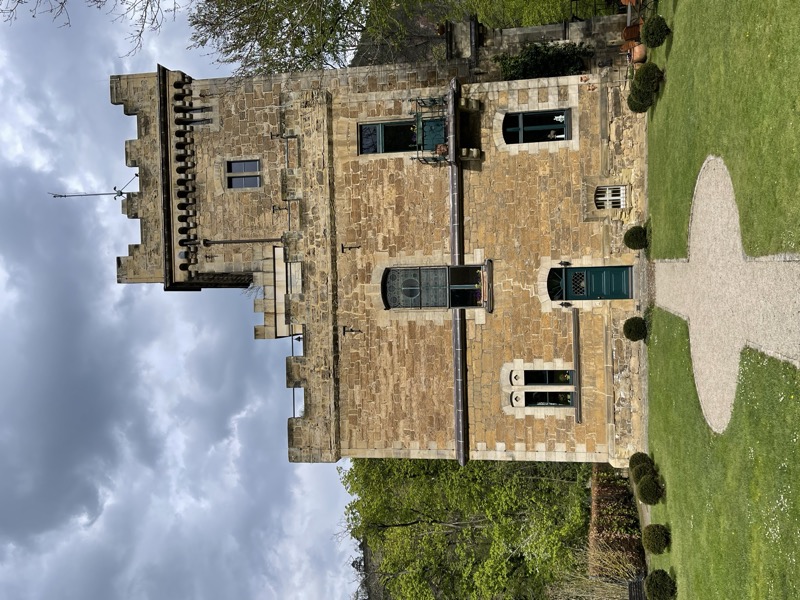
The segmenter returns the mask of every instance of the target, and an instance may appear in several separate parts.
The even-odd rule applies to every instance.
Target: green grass
[[[671,552],[651,558],[651,569],[662,568],[671,572],[678,582],[678,598],[757,600],[765,598],[800,598],[800,536],[796,535],[800,524],[800,370],[747,348],[743,353],[732,419],[724,434],[714,434],[704,420],[694,386],[686,322],[658,309],[653,312],[652,331],[649,340],[650,377],[649,424],[650,449],[666,482],[666,500],[652,509],[652,523],[667,523],[672,529]]]
[[[655,259],[687,256],[687,229],[694,186],[700,167],[709,153],[723,157],[731,174],[740,214],[745,249],[751,256],[800,251],[800,204],[796,181],[800,168],[800,95],[796,85],[800,54],[800,14],[795,0],[772,0],[766,3],[749,0],[661,0],[658,9],[674,32],[663,46],[651,51],[651,58],[666,71],[666,80],[659,98],[649,114],[649,207],[654,229],[652,252]]]

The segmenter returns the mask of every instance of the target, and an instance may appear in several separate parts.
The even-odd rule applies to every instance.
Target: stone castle
[[[120,283],[162,283],[166,291],[194,291],[209,287],[254,287],[256,311],[265,317],[254,333],[259,340],[302,335],[302,355],[286,358],[286,386],[304,388],[304,414],[288,421],[290,461],[336,461],[342,457],[386,457],[579,461],[622,463],[639,446],[642,433],[641,349],[621,336],[621,323],[640,309],[637,297],[643,270],[620,240],[626,224],[641,221],[644,209],[644,121],[621,107],[626,67],[618,52],[620,19],[611,17],[560,28],[488,32],[479,38],[475,27],[448,32],[448,60],[417,65],[390,65],[274,75],[243,80],[197,79],[159,66],[156,73],[112,76],[111,100],[137,119],[137,138],[126,142],[127,166],[138,168],[140,191],[126,196],[122,212],[141,221],[141,241],[116,263]],[[527,40],[563,36],[593,40],[598,52],[586,75],[502,82],[486,57]]]

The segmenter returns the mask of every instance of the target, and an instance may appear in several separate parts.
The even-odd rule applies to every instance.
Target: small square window
[[[261,186],[260,161],[256,160],[235,160],[226,162],[227,188],[232,189],[255,188]]]

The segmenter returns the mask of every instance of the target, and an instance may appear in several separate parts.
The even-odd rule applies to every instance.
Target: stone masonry
[[[207,287],[252,287],[265,324],[255,327],[257,339],[303,335],[303,355],[286,358],[287,386],[304,388],[304,414],[288,421],[289,458],[293,461],[335,461],[342,457],[455,458],[457,449],[454,408],[459,353],[454,332],[464,315],[466,447],[469,459],[596,461],[620,464],[642,444],[642,356],[620,333],[623,320],[641,309],[641,298],[578,300],[563,304],[550,298],[547,275],[564,263],[577,267],[633,266],[633,282],[641,278],[640,259],[620,242],[625,225],[641,221],[645,206],[644,120],[620,107],[621,83],[612,70],[596,69],[584,76],[506,82],[477,77],[468,57],[440,63],[357,68],[268,76],[244,81],[198,80],[160,67],[158,73],[112,77],[112,101],[137,117],[137,139],[126,143],[127,165],[139,168],[140,192],[129,195],[122,210],[142,224],[142,240],[117,262],[120,282],[162,282],[167,290],[197,290]],[[481,269],[484,294],[492,292],[493,303],[470,308],[387,309],[382,284],[387,268],[448,266],[459,251],[464,263]],[[359,154],[359,135],[363,124],[419,123],[420,107],[433,103],[453,134],[435,159],[420,162],[418,152]],[[521,370],[570,371],[581,378],[567,387],[576,399],[569,406],[512,406],[509,376]],[[567,139],[509,145],[502,134],[505,114],[563,110],[569,115]],[[596,203],[596,191],[604,186],[622,188],[625,202],[612,208]],[[245,187],[232,187],[236,168],[254,169]],[[453,221],[454,201],[462,205],[462,216]]]

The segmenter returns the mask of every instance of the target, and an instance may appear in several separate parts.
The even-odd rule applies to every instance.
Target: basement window
[[[596,188],[594,195],[594,201],[596,209],[600,210],[609,209],[624,209],[626,206],[626,190],[625,186],[616,185],[612,186],[600,186]]]

